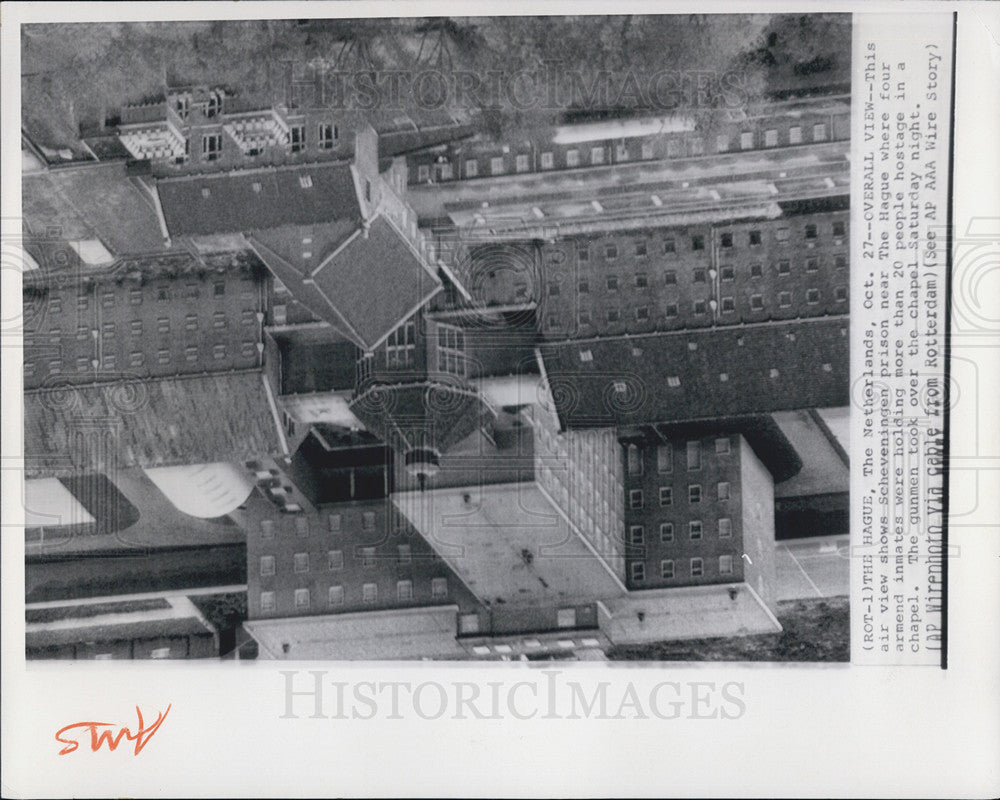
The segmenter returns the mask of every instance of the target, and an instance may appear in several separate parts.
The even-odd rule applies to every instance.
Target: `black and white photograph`
[[[30,659],[459,659],[848,660],[848,522],[850,15],[779,15],[441,18],[24,26],[22,37],[24,303],[26,656]]]
[[[1000,390],[1000,165],[996,151],[1000,11],[978,2],[689,3],[431,0],[3,4],[2,54],[2,345],[3,795],[13,797],[996,796],[999,638],[1000,432],[993,399]]]

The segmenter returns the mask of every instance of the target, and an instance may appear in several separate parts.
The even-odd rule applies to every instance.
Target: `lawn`
[[[845,662],[850,661],[849,622],[849,601],[847,597],[787,601],[778,604],[777,616],[784,630],[780,633],[736,637],[682,640],[612,647],[607,653],[608,660],[707,661]]]

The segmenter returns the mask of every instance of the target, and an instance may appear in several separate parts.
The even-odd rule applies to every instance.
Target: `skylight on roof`
[[[310,175],[303,175],[298,178],[301,188],[311,188],[313,184],[312,185],[312,180]]]
[[[770,377],[773,378],[778,378],[780,374],[778,369],[774,368],[770,368]]]
[[[680,380],[678,376],[668,376],[667,380],[668,386],[673,387],[671,388],[676,388],[680,386]]]
[[[210,189],[207,187],[202,187],[201,192],[203,198],[206,198],[210,197],[211,193]]]
[[[728,374],[724,372],[719,374],[719,378],[720,382],[727,382],[728,380]]]
[[[261,183],[257,182],[252,183],[252,188],[255,193],[260,193],[262,189]]]
[[[580,350],[580,358],[581,362],[592,362],[593,358],[592,351],[588,349],[586,350]]]
[[[614,391],[619,394],[623,394],[627,392],[627,384],[623,381],[614,381]]]

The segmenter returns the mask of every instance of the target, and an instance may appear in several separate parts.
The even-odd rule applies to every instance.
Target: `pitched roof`
[[[260,371],[250,371],[150,380],[131,380],[81,387],[55,386],[24,393],[25,459],[29,475],[65,475],[91,471],[105,472],[131,466],[141,467],[224,461],[239,461],[281,451],[281,442]],[[104,431],[112,434],[113,447],[95,442]]]
[[[441,282],[406,238],[385,216],[379,216],[371,223],[367,232],[344,238],[339,248],[334,246],[335,235],[323,233],[327,248],[334,247],[312,271],[304,271],[304,263],[298,255],[278,252],[292,241],[284,232],[255,231],[247,238],[255,251],[298,301],[318,317],[328,322],[365,350],[372,350],[443,287]]]
[[[848,321],[845,315],[784,323],[773,323],[544,344],[540,348],[550,389],[562,426],[572,428],[693,421],[800,408],[846,405],[849,393],[849,354]]]
[[[25,244],[43,269],[49,266],[72,268],[77,260],[74,254],[68,264],[65,255],[48,258],[56,242],[76,242],[97,239],[115,256],[142,254],[165,250],[164,240],[153,205],[127,176],[123,163],[113,163],[74,168],[64,168],[24,174],[22,184],[23,217]]]
[[[292,225],[308,225],[348,219],[360,221],[361,209],[351,165],[343,162],[270,168],[158,180],[157,189],[167,227],[172,236],[234,233]]]
[[[477,392],[458,383],[445,382],[439,379],[403,384],[374,383],[361,387],[351,402],[350,409],[369,431],[401,453],[411,450],[429,448],[443,453],[493,418],[493,414]]]

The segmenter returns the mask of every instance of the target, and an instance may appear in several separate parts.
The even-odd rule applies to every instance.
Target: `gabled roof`
[[[338,223],[330,223],[333,229],[317,230],[323,226],[313,228],[315,240],[307,246],[322,245],[328,248],[324,258],[308,272],[301,256],[303,244],[300,239],[294,252],[287,249],[296,243],[287,231],[254,231],[247,237],[252,248],[298,301],[319,318],[328,322],[366,351],[374,350],[397,327],[411,316],[442,288],[440,280],[402,233],[383,215],[372,221],[367,231],[350,233]]]
[[[636,425],[716,419],[790,409],[847,405],[849,392],[849,344],[847,316],[838,316],[783,323],[771,323],[543,344],[540,348],[548,383],[563,428],[583,428],[610,425]]]
[[[106,472],[132,466],[146,467],[222,461],[239,461],[282,452],[280,436],[261,373],[257,370],[152,380],[133,380],[79,387],[54,386],[24,393],[25,462],[29,475],[65,475],[83,472]],[[106,432],[113,445],[109,447],[101,438]]]
[[[325,163],[163,179],[157,182],[157,190],[168,230],[172,236],[205,236],[224,233],[235,233],[293,225],[309,225],[342,220],[361,221],[361,207],[351,165],[344,162]]]

